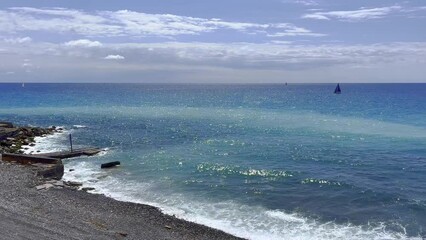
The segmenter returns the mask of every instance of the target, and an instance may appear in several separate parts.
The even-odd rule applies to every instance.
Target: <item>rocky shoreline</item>
[[[5,153],[21,153],[29,146],[34,146],[35,142],[34,138],[37,137],[44,136],[58,132],[62,132],[63,128],[58,128],[54,126],[47,128],[36,127],[24,126],[16,126],[10,122],[0,122],[0,154]]]
[[[95,240],[112,239],[136,239],[140,240],[163,239],[241,239],[215,229],[180,219],[164,214],[157,208],[147,205],[118,201],[100,194],[93,194],[77,190],[77,186],[69,186],[69,182],[47,180],[36,175],[31,167],[0,161],[0,219],[1,239],[91,239]]]
[[[0,122],[0,152],[2,156],[0,160],[0,219],[1,239],[226,239],[241,239],[219,230],[184,220],[162,213],[158,208],[142,204],[118,201],[100,194],[93,194],[86,192],[94,189],[88,188],[82,188],[81,183],[63,181],[59,178],[47,177],[40,173],[40,165],[52,165],[44,163],[28,163],[28,158],[40,158],[33,155],[18,155],[23,152],[21,148],[34,143],[34,137],[47,135],[63,131],[59,128],[17,127],[8,122]],[[16,164],[20,161],[10,161],[5,158],[20,158],[26,164]],[[55,165],[61,165],[63,170],[62,162]]]

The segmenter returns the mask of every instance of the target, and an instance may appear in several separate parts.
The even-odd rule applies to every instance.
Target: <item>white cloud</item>
[[[399,6],[389,6],[391,7],[371,8],[363,8],[358,10],[346,11],[338,11],[320,12],[316,12],[308,14],[303,15],[302,18],[306,18],[320,20],[325,20],[336,19],[346,21],[361,21],[365,20],[372,19],[382,18],[394,12],[400,11],[403,8]]]
[[[71,48],[62,44],[31,42],[27,47],[23,48],[18,45],[5,45],[7,51],[1,54],[9,60],[4,62],[0,66],[0,72],[14,71],[15,75],[9,77],[9,81],[22,79],[23,66],[33,74],[35,80],[70,81],[77,79],[90,79],[94,81],[117,81],[122,78],[128,81],[151,81],[155,79],[172,82],[199,81],[222,81],[226,79],[237,82],[260,81],[274,79],[283,81],[292,75],[301,81],[333,81],[338,77],[346,77],[352,81],[370,80],[375,81],[378,76],[385,82],[385,76],[402,81],[424,81],[426,58],[426,43],[405,43],[354,45],[347,45],[340,43],[333,43],[321,45],[301,45],[294,43],[280,41],[260,44],[240,43],[202,43],[198,42],[184,43],[175,42],[159,43],[137,43],[105,44],[100,48]],[[105,58],[115,59],[119,60],[120,56],[125,56],[126,61],[117,64],[113,61],[106,61]],[[34,66],[22,65],[36,63]],[[342,75],[338,75],[339,70]]]
[[[282,3],[299,4],[306,6],[316,6],[320,4],[316,1],[312,0],[282,0]]]
[[[78,39],[80,40],[75,40],[64,43],[65,46],[74,47],[86,47],[90,48],[91,47],[101,47],[102,45],[103,44],[98,41],[93,41],[86,39]]]
[[[106,11],[86,12],[78,10],[61,8],[42,8],[16,7],[6,10],[0,11],[0,32],[12,33],[24,31],[45,31],[53,33],[66,33],[77,34],[88,38],[95,37],[145,37],[149,36],[166,37],[168,38],[180,35],[201,35],[199,34],[223,30],[231,30],[242,33],[255,34],[263,34],[265,35],[285,31],[287,26],[290,31],[294,25],[287,23],[262,23],[240,22],[227,21],[216,18],[199,18],[166,14],[151,14],[126,10],[114,11]],[[294,33],[287,36],[300,36]],[[302,34],[302,36],[312,36],[310,35]]]
[[[110,60],[122,60],[126,58],[120,55],[109,55],[107,56],[103,59]]]
[[[282,32],[278,32],[271,34],[266,35],[269,37],[276,37],[295,36],[304,36],[319,37],[326,36],[326,34],[316,33],[315,33],[310,30],[303,28],[293,26],[289,26]]]
[[[301,4],[307,6],[315,6],[319,5],[316,1],[310,0],[296,0],[295,3]]]
[[[33,40],[29,37],[24,37],[20,38],[7,38],[3,40],[7,43],[17,44],[28,43],[32,41]]]

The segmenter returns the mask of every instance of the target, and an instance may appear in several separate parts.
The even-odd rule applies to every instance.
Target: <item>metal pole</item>
[[[69,138],[71,150],[72,153],[73,150],[72,139],[72,135],[70,134],[69,133]]]

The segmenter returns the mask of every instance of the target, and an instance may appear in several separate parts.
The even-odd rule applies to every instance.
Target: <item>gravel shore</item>
[[[151,206],[126,202],[122,202],[103,196],[88,193],[69,188],[51,188],[47,190],[36,190],[35,186],[43,184],[46,179],[37,178],[34,170],[29,166],[10,164],[0,161],[0,239],[140,239],[240,239],[223,232],[201,225],[178,219],[162,213],[156,208]]]

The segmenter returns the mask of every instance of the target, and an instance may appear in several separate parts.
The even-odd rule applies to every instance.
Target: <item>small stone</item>
[[[76,169],[69,169],[69,172],[71,172],[75,170]]]
[[[82,190],[88,192],[86,191],[91,191],[96,189],[92,187],[85,187],[80,190]]]
[[[60,187],[64,187],[65,186],[63,182],[61,181],[57,181],[52,184],[55,186]]]
[[[128,233],[120,232],[116,232],[117,234],[123,237],[127,237],[128,235]]]
[[[65,182],[66,185],[74,187],[78,187],[84,185],[82,183],[71,181],[67,181],[69,182]]]
[[[168,225],[165,225],[165,228],[170,229],[172,229],[172,227]]]
[[[53,184],[47,183],[45,184],[44,184],[37,186],[36,187],[37,190],[48,189],[54,186]]]

